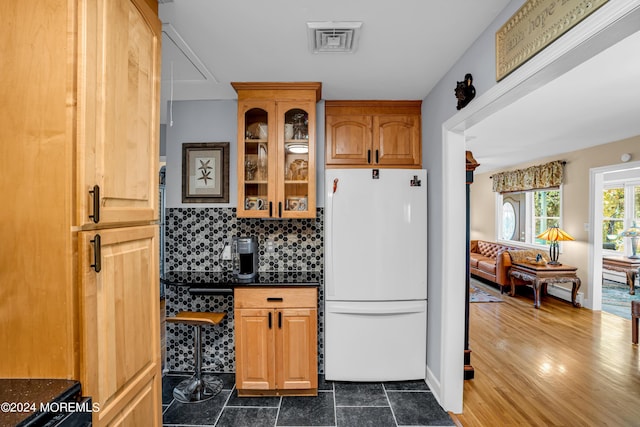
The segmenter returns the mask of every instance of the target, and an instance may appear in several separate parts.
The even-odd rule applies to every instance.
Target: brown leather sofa
[[[512,265],[509,250],[516,250],[517,248],[504,245],[498,243],[479,240],[470,240],[470,272],[471,274],[491,281],[499,285],[501,290],[503,286],[510,286],[509,269]]]

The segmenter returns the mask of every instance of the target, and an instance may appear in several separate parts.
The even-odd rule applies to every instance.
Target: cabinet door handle
[[[269,217],[272,217],[272,203],[270,200],[269,205]]]
[[[271,329],[272,329],[272,314],[270,311],[268,314],[268,328]]]
[[[278,328],[281,329],[282,329],[282,312],[279,311],[278,314]]]
[[[282,202],[280,202],[282,201],[278,202],[278,217],[281,218],[282,218]]]
[[[89,240],[93,245],[94,259],[94,263],[90,265],[98,274],[101,270],[101,236],[98,234],[96,234],[93,240]]]
[[[375,151],[375,162],[376,164],[379,163],[379,151],[377,148]]]
[[[88,217],[92,219],[94,223],[98,223],[100,219],[100,189],[98,185],[94,185],[92,190],[88,191],[92,195],[93,205],[93,213]]]
[[[267,300],[269,302],[283,302],[283,298],[281,297],[268,297]]]
[[[367,163],[371,164],[371,150],[369,150],[371,149],[367,150]]]

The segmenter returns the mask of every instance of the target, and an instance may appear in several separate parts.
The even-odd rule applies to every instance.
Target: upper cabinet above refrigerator
[[[231,83],[238,94],[238,217],[267,218],[314,218],[316,214],[316,172],[315,168],[316,104],[320,98],[321,83]]]
[[[421,144],[421,101],[325,101],[326,131],[326,168],[338,167],[361,168],[420,168],[422,163]]]

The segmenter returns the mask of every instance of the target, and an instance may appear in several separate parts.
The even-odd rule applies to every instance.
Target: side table
[[[635,290],[634,286],[636,277],[640,268],[640,259],[629,258],[622,256],[607,256],[603,258],[603,269],[621,272],[625,272],[630,295],[635,295]]]
[[[576,301],[577,293],[581,285],[581,280],[576,276],[577,267],[566,265],[537,265],[525,263],[513,263],[509,272],[511,284],[511,296],[515,296],[515,287],[518,280],[526,284],[530,283],[534,291],[534,308],[540,308],[541,290],[546,291],[547,283],[572,283],[572,303],[574,307],[580,308],[581,304]]]

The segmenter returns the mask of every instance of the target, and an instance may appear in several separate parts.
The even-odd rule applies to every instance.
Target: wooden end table
[[[532,285],[534,292],[534,307],[538,309],[540,305],[541,290],[546,293],[547,283],[572,283],[572,303],[574,307],[580,308],[581,304],[576,301],[577,293],[581,285],[581,280],[576,276],[577,267],[562,264],[560,265],[539,265],[524,263],[513,263],[509,272],[511,284],[511,290],[510,295],[514,297],[515,293],[516,280],[519,280]]]
[[[635,280],[640,268],[640,259],[621,256],[605,256],[603,259],[603,269],[616,271],[625,273],[626,275],[630,295],[635,295]]]

